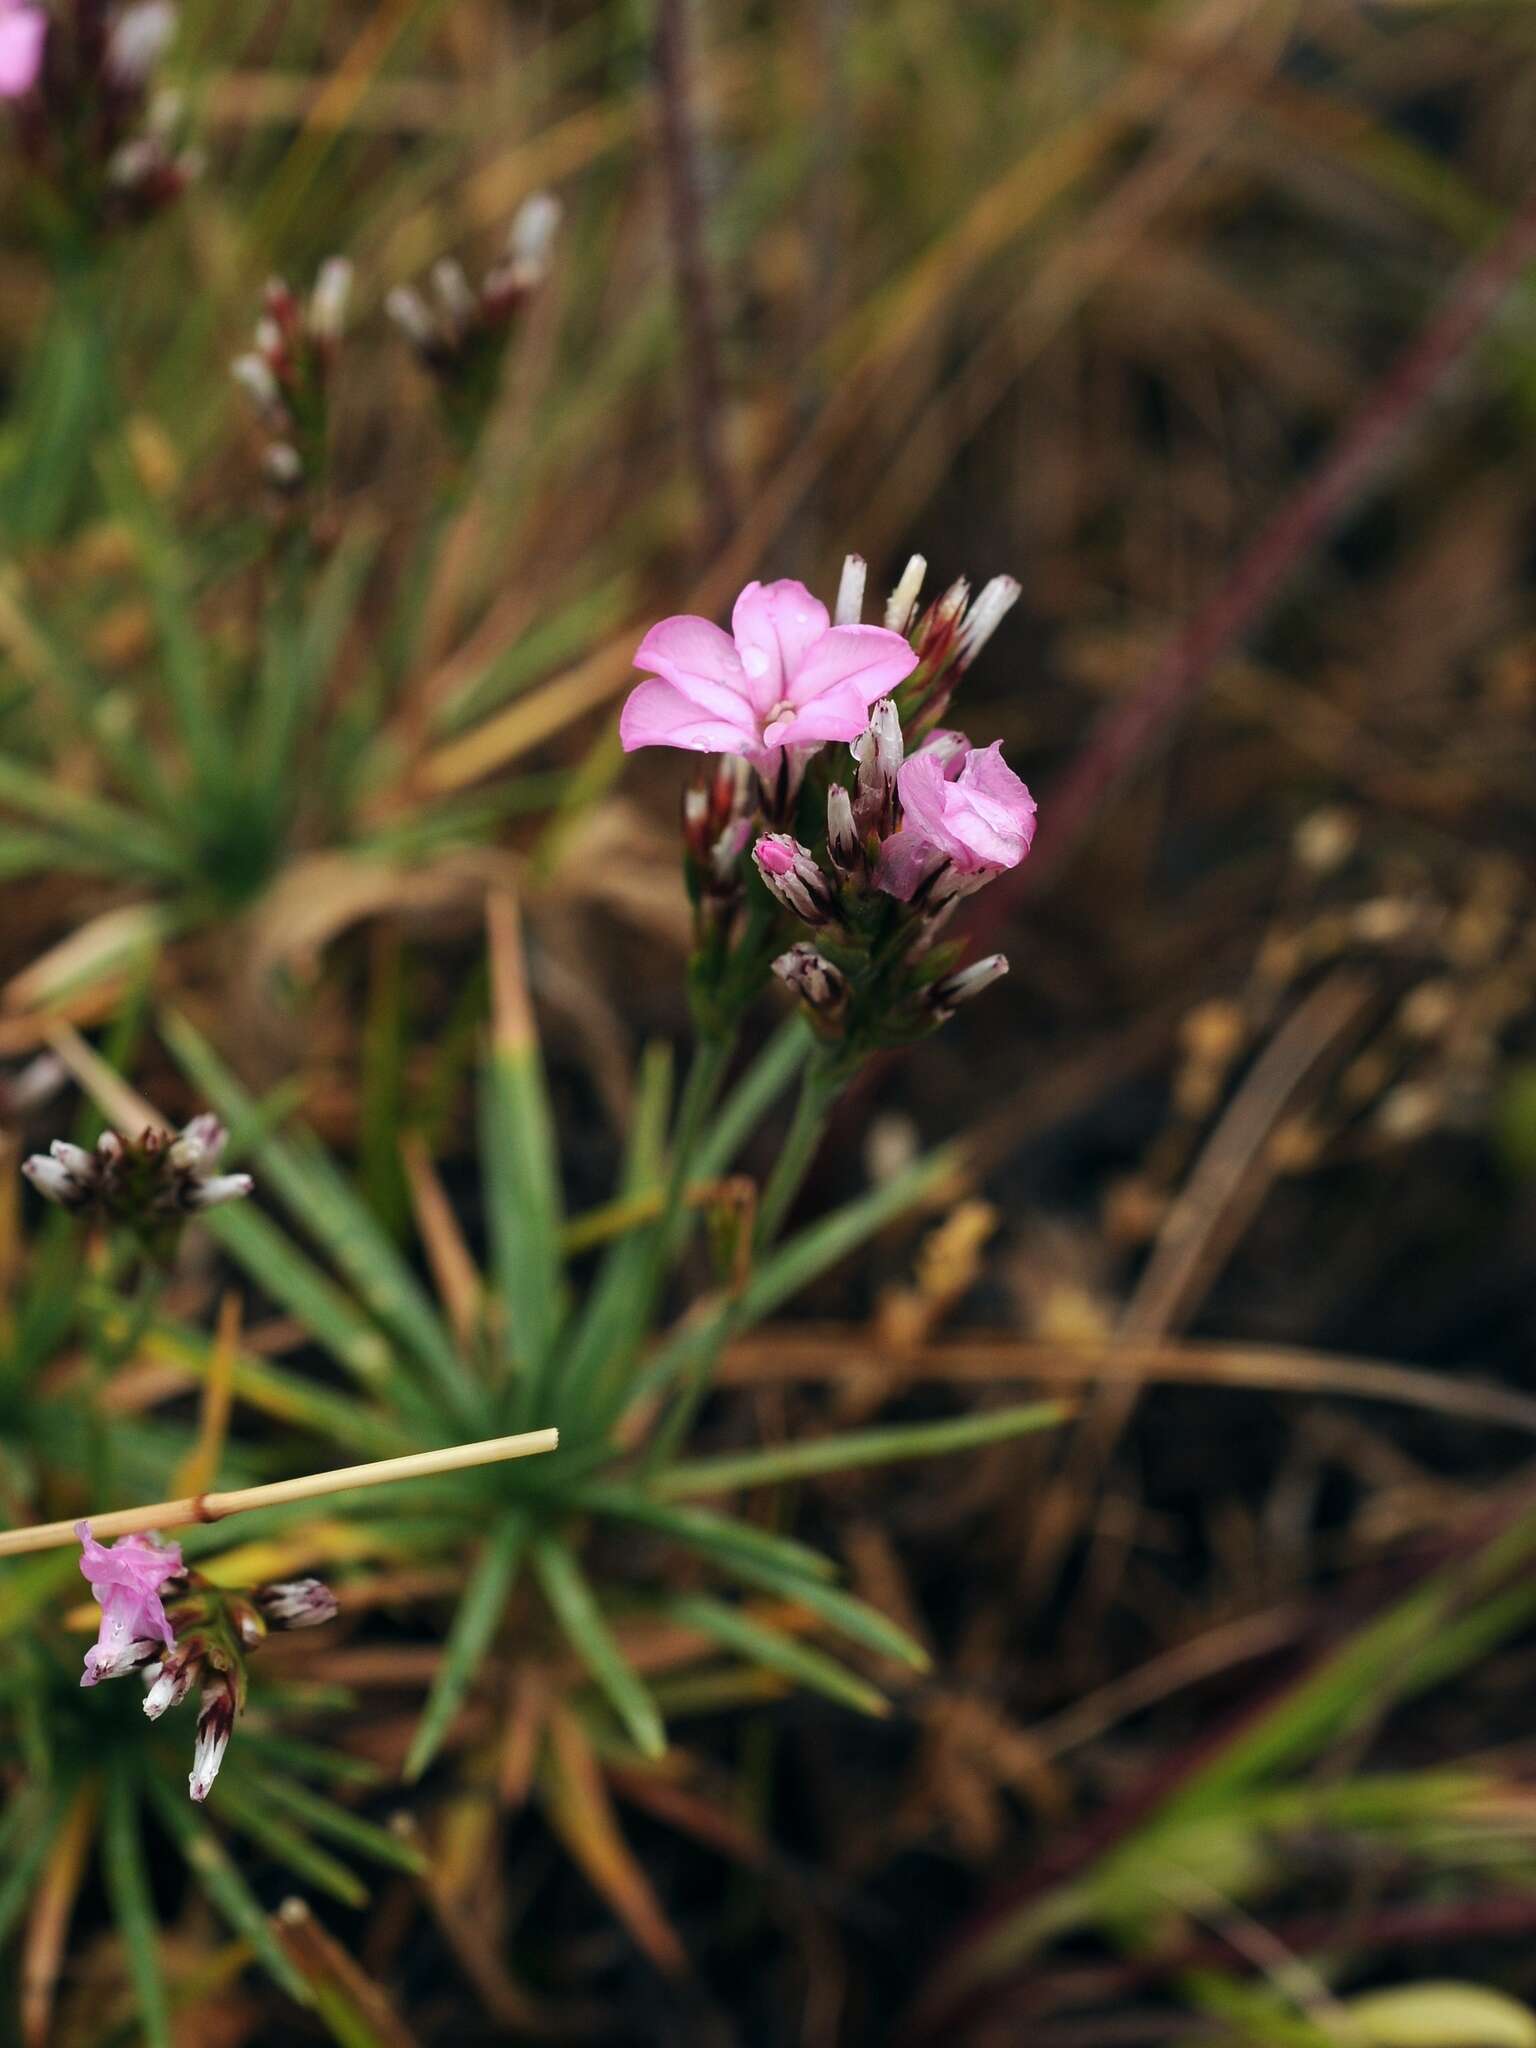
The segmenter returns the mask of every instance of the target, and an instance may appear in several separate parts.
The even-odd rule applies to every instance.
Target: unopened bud
[[[867,563],[859,554],[850,554],[844,559],[834,612],[833,623],[839,626],[860,623],[867,577]]]
[[[249,352],[234,359],[230,366],[231,374],[263,413],[273,413],[282,411],[281,394],[275,377],[264,356],[255,352]]]
[[[278,493],[287,495],[297,490],[302,483],[304,474],[303,462],[298,450],[289,442],[272,442],[262,451],[261,464],[263,473],[269,485]]]
[[[998,953],[979,960],[933,984],[929,991],[929,1000],[940,1017],[947,1017],[956,1007],[975,998],[1009,972],[1009,964],[1004,954]]]
[[[424,353],[431,351],[438,343],[436,327],[426,303],[419,292],[412,286],[397,286],[388,293],[385,302],[386,313],[414,346]]]
[[[894,700],[885,697],[872,706],[869,728],[851,747],[858,765],[856,794],[853,803],[853,814],[861,836],[873,832],[883,837],[893,828],[896,784],[904,753],[902,730]]]
[[[961,627],[958,638],[957,658],[961,669],[968,668],[995,632],[998,626],[1021,596],[1021,585],[1012,576],[998,576],[989,580],[980,593]]]
[[[196,1734],[193,1768],[189,1776],[190,1798],[199,1803],[205,1800],[219,1771],[232,1734],[237,1707],[232,1685],[224,1674],[213,1674],[204,1684]]]
[[[333,255],[321,264],[309,303],[308,322],[311,335],[320,343],[334,343],[342,333],[353,280],[353,266],[348,259]]]
[[[773,961],[773,972],[803,1001],[820,1016],[831,1018],[839,1014],[846,1002],[848,991],[846,979],[839,969],[808,944],[799,943]]]
[[[458,335],[465,332],[478,320],[479,302],[469,283],[461,264],[454,258],[442,258],[434,265],[431,272],[432,282],[444,316],[451,330]]]
[[[92,1186],[83,1184],[55,1160],[41,1155],[32,1155],[23,1162],[21,1170],[41,1196],[50,1201],[68,1208],[82,1207],[92,1199]]]
[[[254,1182],[249,1174],[238,1173],[206,1179],[193,1179],[185,1190],[184,1204],[190,1210],[205,1210],[246,1198],[253,1192]]]
[[[541,279],[547,270],[553,244],[563,213],[561,202],[551,193],[541,192],[530,195],[518,208],[510,227],[507,244],[509,258],[520,274],[520,282],[535,283]]]
[[[156,1720],[173,1707],[181,1703],[197,1680],[201,1664],[201,1642],[195,1638],[179,1644],[158,1664],[143,1702],[143,1711],[149,1719]]]
[[[829,856],[834,866],[847,876],[859,863],[861,847],[850,794],[841,784],[833,784],[828,792],[827,811],[827,843]]]
[[[973,747],[964,733],[952,729],[936,728],[925,736],[913,755],[937,755],[943,764],[946,780],[954,780]]]
[[[334,1619],[338,1611],[338,1603],[332,1591],[319,1578],[309,1577],[293,1581],[274,1583],[257,1588],[253,1596],[257,1607],[270,1626],[279,1629],[297,1629],[321,1625]]]
[[[176,10],[169,0],[140,0],[124,9],[110,29],[105,65],[115,85],[130,91],[142,90],[176,33]]]
[[[781,903],[808,924],[820,925],[830,921],[836,912],[831,887],[809,850],[788,834],[776,833],[759,838],[754,849],[754,859],[765,885]]]
[[[905,634],[910,625],[920,594],[927,567],[926,558],[915,554],[910,559],[887,604],[884,622],[887,629]]]

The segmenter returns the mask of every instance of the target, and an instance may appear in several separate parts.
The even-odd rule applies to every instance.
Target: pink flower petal
[[[868,724],[868,708],[857,685],[851,681],[834,685],[801,704],[789,714],[770,723],[765,729],[765,737],[776,744],[791,745],[819,744],[829,740],[855,740]]]
[[[635,667],[657,674],[706,712],[743,723],[747,706],[746,678],[732,638],[708,620],[693,615],[680,615],[661,621],[648,632],[635,653]]]
[[[825,632],[790,678],[785,695],[799,707],[840,684],[856,687],[864,711],[881,697],[891,694],[917,666],[918,657],[902,635],[878,626],[849,624]],[[844,738],[841,732],[826,737]]]
[[[654,745],[713,753],[743,753],[758,746],[758,734],[743,709],[739,723],[702,708],[670,682],[652,679],[641,682],[630,694],[620,715],[620,737],[625,752]]]
[[[13,4],[0,13],[0,98],[18,98],[32,89],[41,68],[48,18],[41,10],[30,6]]]
[[[761,715],[789,694],[789,687],[814,648],[828,633],[829,615],[825,606],[799,581],[784,579],[765,585],[755,581],[744,587],[733,609],[732,632],[745,672],[750,700]]]
[[[902,902],[910,901],[923,880],[941,863],[943,856],[928,842],[908,830],[892,835],[883,842],[874,877],[876,888]]]

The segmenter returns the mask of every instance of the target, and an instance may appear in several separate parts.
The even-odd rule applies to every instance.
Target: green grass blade
[[[311,2001],[308,1986],[295,1970],[274,1937],[262,1906],[205,1819],[180,1791],[155,1772],[148,1780],[154,1802],[190,1872],[235,1932],[242,1937],[282,1989],[303,2006]]]
[[[501,1620],[521,1558],[527,1534],[525,1518],[516,1514],[505,1517],[491,1532],[471,1572],[444,1645],[443,1656],[409,1750],[403,1773],[408,1782],[419,1778],[437,1752],[470,1687]]]
[[[172,2037],[169,2005],[158,1953],[159,1931],[143,1850],[137,1789],[130,1773],[121,1763],[108,1773],[103,1829],[104,1868],[113,1914],[122,1938],[123,1953],[134,1990],[139,2022],[148,2048],[171,2048]]]
[[[418,1876],[427,1868],[422,1851],[400,1836],[361,1817],[311,1789],[276,1771],[261,1778],[259,1797],[289,1812],[313,1833],[322,1834],[383,1865]],[[281,1761],[283,1750],[274,1751],[275,1760]]]
[[[476,1385],[445,1323],[399,1251],[316,1140],[302,1132],[285,1139],[271,1134],[257,1140],[252,1150],[261,1175],[352,1284],[370,1311],[430,1374],[458,1426],[476,1430],[486,1421]],[[184,1019],[170,1014],[162,1020],[162,1032],[173,1053],[210,1102],[231,1124],[253,1118],[256,1107],[209,1045]]]
[[[534,1561],[545,1595],[565,1634],[642,1754],[655,1760],[666,1752],[666,1736],[662,1721],[647,1687],[629,1664],[612,1635],[595,1596],[566,1544],[554,1537],[542,1537],[534,1544]]]
[[[1045,1401],[929,1422],[887,1425],[749,1452],[680,1463],[658,1474],[652,1484],[668,1500],[705,1496],[870,1466],[967,1450],[1059,1425],[1070,1411],[1060,1403]]]
[[[716,1178],[729,1170],[743,1145],[781,1095],[787,1091],[817,1042],[811,1029],[797,1013],[782,1024],[722,1105],[701,1140],[696,1157],[695,1171],[700,1179]]]
[[[619,1365],[627,1363],[642,1340],[654,1291],[656,1222],[633,1230],[609,1247],[563,1360],[555,1395],[557,1420],[568,1435],[581,1435],[587,1416],[600,1429]],[[650,1046],[643,1055],[620,1188],[620,1198],[634,1198],[661,1187],[666,1165],[666,1138],[672,1088],[672,1060],[668,1047]]]
[[[897,1660],[920,1672],[931,1668],[931,1659],[921,1644],[867,1602],[817,1577],[742,1553],[724,1562],[743,1581],[805,1607],[834,1630],[880,1655]]]
[[[821,1652],[753,1619],[737,1608],[701,1595],[687,1595],[668,1601],[666,1611],[683,1624],[703,1632],[743,1658],[856,1711],[880,1718],[889,1713],[889,1704],[877,1689]]]
[[[649,1362],[638,1380],[645,1392],[658,1391],[680,1377],[693,1381],[730,1334],[751,1327],[897,1218],[925,1202],[956,1170],[956,1154],[947,1148],[927,1156],[902,1173],[798,1233],[761,1263],[738,1300],[723,1302],[713,1319],[678,1331]]]
[[[575,1504],[586,1511],[633,1522],[673,1538],[711,1558],[731,1566],[744,1556],[804,1577],[831,1578],[836,1570],[830,1559],[807,1545],[714,1511],[657,1500],[637,1487],[599,1483],[581,1487],[574,1496]]]
[[[266,1786],[252,1787],[240,1773],[233,1774],[222,1772],[219,1787],[220,1810],[230,1824],[297,1877],[352,1908],[362,1907],[369,1899],[368,1889],[356,1875],[329,1853],[310,1841],[302,1830],[268,1808]]]
[[[542,1060],[528,991],[516,908],[509,895],[493,899],[489,924],[493,991],[493,1037],[481,1085],[481,1132],[492,1275],[509,1323],[507,1342],[520,1367],[515,1413],[529,1424],[542,1420],[541,1400],[554,1343],[565,1315],[566,1294],[561,1241],[563,1206],[557,1146]]]
[[[40,1785],[28,1785],[9,1802],[0,1825],[0,1942],[4,1941],[32,1899],[33,1879],[58,1830],[65,1804],[61,1793],[49,1798]]]

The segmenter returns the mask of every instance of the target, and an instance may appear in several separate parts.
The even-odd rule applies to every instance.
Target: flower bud
[[[872,707],[868,731],[852,744],[858,767],[856,792],[853,802],[853,815],[860,838],[872,832],[882,837],[892,829],[896,796],[897,779],[903,760],[903,733],[894,700],[884,697]]]
[[[888,629],[905,634],[911,623],[926,573],[926,559],[920,555],[913,555],[910,559],[887,604],[884,623]]]
[[[867,565],[863,557],[849,553],[843,564],[832,622],[838,626],[860,623],[867,578]]]
[[[853,872],[860,862],[861,846],[849,792],[840,784],[833,784],[828,793],[827,812],[827,846],[832,864],[845,876]]]
[[[332,1591],[318,1578],[308,1577],[294,1581],[273,1583],[257,1588],[253,1597],[258,1608],[270,1626],[277,1629],[297,1629],[321,1625],[335,1618],[339,1605]]]
[[[250,1174],[239,1173],[207,1179],[194,1179],[185,1187],[183,1205],[190,1210],[204,1210],[246,1198],[253,1192],[254,1182]]]
[[[196,1732],[193,1767],[189,1777],[190,1798],[199,1803],[205,1800],[217,1776],[229,1743],[238,1709],[238,1701],[235,1684],[228,1672],[216,1671],[205,1675]]]
[[[341,337],[354,274],[352,262],[342,256],[331,256],[321,263],[310,298],[308,313],[308,323],[311,336],[322,345],[335,343]]]
[[[836,911],[831,887],[809,850],[787,833],[773,833],[758,839],[753,856],[763,881],[776,898],[802,920],[814,926],[832,921]]]
[[[168,1710],[181,1703],[198,1679],[200,1674],[202,1645],[200,1637],[192,1637],[178,1643],[154,1670],[153,1677],[143,1702],[143,1711],[150,1720],[157,1720]]]
[[[980,592],[961,628],[957,644],[957,662],[962,671],[969,667],[995,632],[1002,620],[1020,598],[1021,586],[1014,577],[1004,575],[991,578]]]
[[[832,1020],[840,1015],[847,1002],[848,984],[840,970],[808,944],[799,943],[773,961],[773,972],[818,1016]]]
[[[947,1018],[956,1007],[975,998],[1009,972],[1009,964],[1004,954],[996,953],[977,961],[933,984],[928,992],[930,1004],[941,1018]]]

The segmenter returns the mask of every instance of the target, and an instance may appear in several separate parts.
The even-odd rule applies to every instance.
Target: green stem
[[[805,1069],[793,1120],[760,1201],[754,1238],[754,1255],[760,1257],[776,1240],[820,1145],[832,1109],[845,1084],[847,1073],[835,1053],[821,1052]],[[744,1291],[727,1304],[716,1324],[715,1340],[699,1357],[682,1386],[671,1411],[656,1430],[642,1463],[647,1479],[670,1462],[691,1427],[720,1354],[741,1326],[746,1313]]]
[[[792,1123],[760,1198],[753,1249],[760,1256],[777,1238],[822,1141],[831,1110],[843,1088],[846,1077],[838,1061],[824,1052],[806,1066]]]
[[[701,1037],[691,1062],[675,1121],[668,1181],[660,1225],[657,1234],[658,1259],[663,1270],[677,1248],[682,1228],[687,1187],[703,1128],[720,1090],[735,1047],[735,1033]]]

